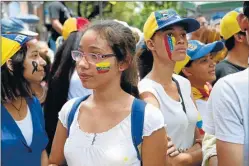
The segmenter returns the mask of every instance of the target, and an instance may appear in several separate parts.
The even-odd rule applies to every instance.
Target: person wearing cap
[[[1,33],[4,34],[9,34],[13,33],[17,34],[15,33],[26,35],[32,37],[37,37],[38,35],[38,33],[34,32],[29,30],[28,28],[22,20],[15,18],[11,17],[9,18],[2,18],[1,21]]]
[[[247,42],[246,35],[246,33],[241,31],[240,27],[237,21],[237,17],[240,13],[242,8],[238,8],[234,10],[227,13],[222,19],[220,25],[220,33],[223,39],[224,39],[225,45],[228,51],[228,53],[225,59],[217,64],[216,69],[216,80],[212,83],[215,84],[217,80],[227,75],[230,74],[245,70],[248,66],[249,50],[249,46]]]
[[[194,19],[188,18],[182,18],[172,9],[167,10],[164,10],[152,12],[146,21],[143,30],[145,43],[146,48],[142,48],[137,52],[139,67],[139,73],[142,80],[138,84],[139,91],[141,99],[159,108],[162,112],[164,117],[164,121],[167,125],[166,129],[169,137],[171,138],[177,149],[181,152],[178,156],[170,157],[167,154],[168,161],[176,165],[196,165],[201,164],[202,156],[201,147],[201,143],[198,141],[200,137],[199,131],[196,127],[198,113],[192,97],[190,82],[183,77],[175,74],[173,74],[176,62],[182,61],[186,58],[187,44],[187,34],[200,28],[199,22]]]
[[[1,53],[1,92],[2,90],[1,102],[1,165],[10,166],[23,165],[40,165],[44,166],[48,165],[48,158],[45,150],[48,140],[45,130],[44,119],[42,109],[38,99],[32,95],[32,91],[29,83],[32,81],[40,82],[45,76],[44,69],[46,62],[39,56],[36,44],[36,40],[28,36],[17,34],[2,34],[1,37],[2,48]]]
[[[191,83],[193,96],[196,102],[197,108],[200,113],[202,117],[205,116],[206,104],[206,102],[208,98],[211,91],[211,86],[209,82],[213,82],[216,78],[215,73],[215,63],[213,60],[213,53],[216,53],[222,50],[224,47],[223,43],[219,41],[207,44],[202,43],[196,40],[189,40],[188,45],[187,54],[190,58],[186,65],[182,66],[182,70],[179,75],[181,75],[188,79]],[[197,127],[199,128],[202,134],[204,134],[204,133],[202,129],[202,124],[201,125]]]
[[[209,98],[208,103],[208,110],[210,114],[208,126],[204,123],[203,127],[207,133],[214,134],[217,138],[217,153],[219,165],[223,166],[234,166],[240,165],[249,166],[249,108],[249,104],[248,100],[249,96],[249,88],[248,90],[249,80],[248,72],[249,74],[248,67],[243,71],[237,72],[224,77],[219,80],[215,85]],[[248,40],[249,24],[248,20],[249,16],[249,2],[245,1],[243,5],[243,12],[237,16],[238,24],[240,25],[241,31],[245,32]]]
[[[70,33],[78,31],[82,31],[84,28],[85,27],[90,23],[88,19],[81,17],[72,17],[68,19],[64,22],[62,29],[62,36],[59,36],[56,41],[56,48],[57,48],[69,37]]]
[[[202,128],[203,121],[201,120],[207,116],[207,101],[209,97],[212,88],[209,82],[213,82],[216,78],[215,73],[215,63],[213,58],[217,52],[221,51],[225,47],[221,41],[217,41],[207,44],[202,43],[196,40],[190,40],[188,43],[188,48],[187,53],[190,58],[185,66],[180,66],[181,70],[179,74],[185,77],[190,81],[192,88],[192,92],[200,115],[198,118],[197,126],[199,129],[201,134],[205,134]],[[214,136],[206,134],[203,140],[203,147],[202,149],[203,153],[203,157],[202,166],[206,166],[218,163],[217,162],[216,139]]]

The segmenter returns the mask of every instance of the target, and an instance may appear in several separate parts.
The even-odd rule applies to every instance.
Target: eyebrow
[[[35,50],[30,53],[38,53],[38,50]]]

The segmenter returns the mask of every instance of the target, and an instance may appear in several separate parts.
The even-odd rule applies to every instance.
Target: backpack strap
[[[74,117],[75,114],[77,109],[81,103],[83,101],[87,99],[90,95],[86,95],[88,96],[84,96],[77,99],[74,103],[69,114],[68,119],[68,126],[67,124],[68,131],[67,129],[68,133],[68,137],[70,132],[70,127],[73,121]]]
[[[144,119],[145,109],[146,103],[143,101],[135,98],[133,102],[131,113],[131,131],[133,143],[135,148],[137,152],[137,157],[141,162],[141,145],[143,138],[142,140],[143,133]]]

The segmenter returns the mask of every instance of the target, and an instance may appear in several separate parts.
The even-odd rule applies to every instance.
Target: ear
[[[182,70],[183,74],[187,77],[192,76],[192,74],[189,70],[188,68],[184,67]]]
[[[12,73],[13,71],[12,59],[8,59],[6,62],[7,67]]]
[[[249,29],[249,23],[247,17],[243,14],[242,13],[238,15],[237,18],[238,23],[241,29],[242,32],[243,30],[243,32]]]
[[[119,71],[123,72],[124,71],[128,68],[131,63],[132,59],[131,56],[127,56],[125,60],[119,63],[118,68],[119,66]]]
[[[147,48],[152,51],[156,49],[155,48],[154,41],[150,39],[146,41]]]
[[[245,40],[246,40],[245,36],[239,34],[235,34],[234,37],[236,42],[237,41],[241,43]]]

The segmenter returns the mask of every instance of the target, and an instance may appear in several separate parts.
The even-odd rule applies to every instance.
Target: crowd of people
[[[52,34],[48,42],[40,41],[37,33],[29,30],[22,21],[15,18],[5,18],[1,20],[2,31],[1,36],[2,45],[1,74],[1,164],[7,166],[128,166],[249,166],[249,93],[248,85],[249,41],[249,2],[245,1],[243,7],[235,9],[227,13],[217,22],[212,21],[213,27],[207,25],[206,17],[188,18],[181,17],[174,9],[168,9],[152,12],[145,21],[142,33],[139,29],[130,26],[126,23],[118,20],[97,20],[93,21],[82,17],[73,17],[69,11],[62,2],[52,2],[49,9],[52,26]]]

